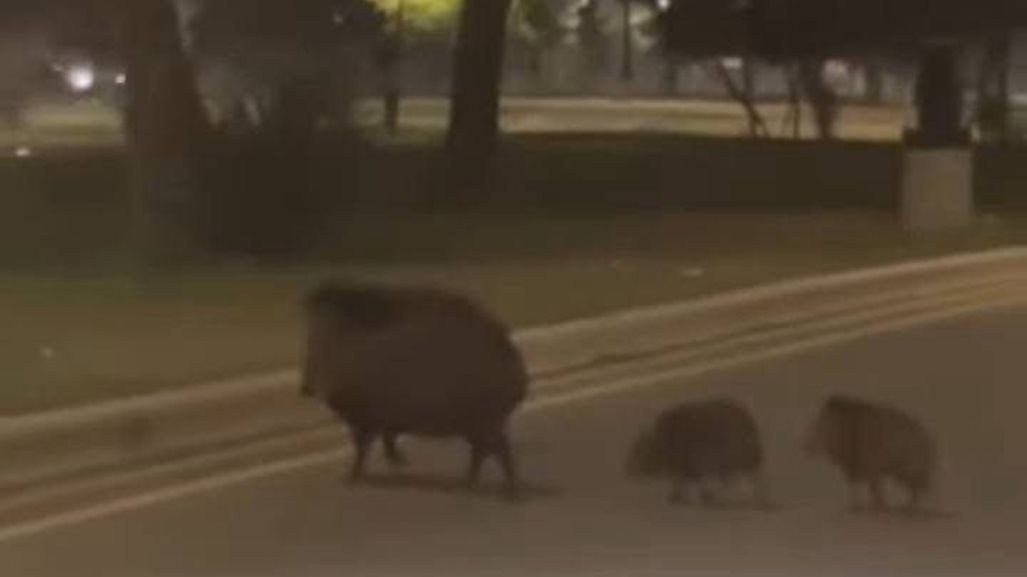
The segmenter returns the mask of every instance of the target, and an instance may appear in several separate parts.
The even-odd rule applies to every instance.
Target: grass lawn
[[[505,98],[502,104],[501,123],[505,132],[528,134],[563,132],[661,132],[690,135],[734,137],[748,135],[746,116],[740,106],[732,102],[716,101],[586,98]],[[42,104],[28,110],[24,127],[19,129],[0,127],[0,156],[12,155],[21,146],[40,152],[121,146],[123,140],[117,111],[96,102],[84,101],[74,104]],[[895,141],[900,137],[903,123],[902,110],[895,107],[871,107],[848,105],[843,108],[838,125],[838,136],[847,139],[874,141]],[[411,98],[403,101],[401,113],[401,137],[409,139],[436,139],[444,132],[448,117],[448,103],[442,99]],[[378,100],[364,100],[355,105],[354,118],[358,125],[374,129],[381,125],[382,109]],[[786,113],[785,105],[764,102],[760,107],[768,126],[775,135],[784,136],[790,134],[783,124]],[[814,138],[815,130],[807,109],[802,131],[803,138]]]
[[[735,137],[748,135],[747,117],[739,104],[728,101],[628,99],[597,98],[505,98],[501,106],[501,125],[506,133],[603,132],[660,132],[709,136]],[[901,108],[846,105],[842,109],[837,128],[839,138],[869,141],[897,141],[901,136],[904,118]],[[448,102],[438,99],[407,99],[402,103],[401,124],[408,132],[431,134],[444,131],[448,117]],[[789,137],[791,128],[786,124],[787,106],[779,103],[760,103],[758,107],[768,127],[775,136]],[[354,113],[359,123],[366,126],[380,126],[383,113],[379,101],[369,100],[359,103]],[[809,109],[805,107],[801,135],[805,139],[816,138],[816,133]]]
[[[341,274],[371,279],[439,284],[475,294],[515,326],[537,325],[633,306],[692,297],[793,276],[1000,245],[1023,238],[1014,223],[991,226],[963,236],[914,242],[904,236],[889,217],[857,214],[815,214],[798,216],[720,215],[635,213],[612,216],[557,216],[525,213],[501,216],[457,214],[361,217],[345,224],[337,239],[347,265],[283,269],[211,268],[141,276],[115,272],[87,274],[27,273],[0,275],[0,416],[187,384],[224,375],[288,366],[297,360],[300,328],[295,303],[305,288],[325,276]]]

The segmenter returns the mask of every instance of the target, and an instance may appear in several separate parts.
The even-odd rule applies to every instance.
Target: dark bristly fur
[[[907,510],[913,511],[919,507],[922,497],[932,488],[936,466],[936,450],[933,440],[927,431],[916,419],[901,410],[845,395],[833,395],[826,400],[814,425],[808,442],[810,451],[824,455],[843,472],[853,491],[853,508],[860,508],[855,499],[855,490],[860,484],[869,487],[872,506],[881,509],[889,508],[884,493],[884,481],[892,480],[908,492]]]
[[[468,481],[476,483],[483,460],[494,456],[503,468],[509,491],[517,491],[518,478],[506,431],[508,418],[525,397],[528,381],[525,366],[504,325],[472,301],[459,295],[435,289],[385,287],[363,284],[326,283],[310,293],[305,303],[308,314],[307,350],[302,380],[302,392],[321,398],[350,429],[357,450],[352,476],[363,476],[368,449],[375,439],[382,436],[389,460],[398,465],[404,460],[396,444],[396,437],[403,434],[464,438],[472,447]]]
[[[734,478],[743,477],[751,481],[755,498],[762,505],[768,505],[761,475],[763,453],[760,437],[754,420],[746,408],[732,401],[720,399],[677,405],[661,413],[654,424],[643,432],[633,447],[627,462],[626,469],[629,475],[647,477],[669,477],[672,481],[671,501],[679,501],[688,486],[698,487],[704,503],[710,504],[717,498],[717,486],[722,487]]]

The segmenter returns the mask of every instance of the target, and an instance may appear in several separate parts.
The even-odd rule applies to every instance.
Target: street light
[[[70,89],[74,92],[80,93],[89,91],[95,86],[95,74],[91,66],[78,64],[68,67],[65,72],[65,79]]]

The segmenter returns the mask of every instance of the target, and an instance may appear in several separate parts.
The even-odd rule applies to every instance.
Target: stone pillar
[[[973,191],[973,155],[971,139],[968,132],[961,124],[962,100],[956,65],[957,47],[954,43],[935,41],[922,46],[916,89],[917,127],[906,134],[901,185],[901,201],[904,223],[910,232],[936,232],[957,230],[971,226],[974,212]]]
[[[903,219],[906,228],[912,232],[939,232],[963,229],[971,225],[974,213],[973,192],[973,151],[968,147],[930,148],[907,147],[904,152],[903,171],[901,187]]]

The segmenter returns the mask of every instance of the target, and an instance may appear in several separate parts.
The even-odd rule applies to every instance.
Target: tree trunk
[[[400,73],[399,69],[402,46],[401,41],[398,36],[386,39],[379,58],[379,68],[382,86],[383,122],[386,133],[393,136],[398,132],[401,94],[400,85]]]
[[[755,68],[752,59],[748,57],[742,58],[742,89],[747,99],[751,101],[755,101]]]
[[[968,137],[961,124],[962,108],[961,95],[956,66],[957,49],[955,45],[938,43],[926,46],[921,50],[920,65],[916,81],[917,126],[915,130],[907,135],[907,139],[922,146],[935,147],[960,146],[966,143]]]
[[[796,140],[801,139],[802,121],[802,110],[801,93],[797,76],[798,76],[797,70],[792,66],[786,66],[783,72],[787,88],[788,100],[786,112],[782,119],[782,130],[787,133],[790,130],[791,137]]]
[[[864,104],[874,106],[878,106],[884,104],[884,75],[881,65],[875,62],[871,62],[864,65],[863,70],[865,86],[863,97]]]
[[[384,52],[382,56],[383,92],[384,123],[386,132],[390,135],[398,134],[400,107],[401,103],[400,72],[405,49],[406,37],[406,6],[404,0],[400,0],[394,16],[394,28],[392,32],[385,40]]]
[[[988,36],[981,73],[976,114],[978,123],[985,138],[996,141],[1001,144],[1007,144],[1009,140],[1010,114],[1009,74],[1012,40],[1009,30],[999,30]]]
[[[720,59],[715,60],[714,67],[731,98],[735,100],[741,104],[747,116],[750,134],[753,138],[769,137],[770,133],[762,116],[756,106],[751,94],[746,92],[745,87],[739,87],[732,77],[730,72]]]
[[[680,68],[678,56],[670,54],[664,54],[662,73],[662,84],[664,95],[668,97],[676,97],[679,92],[679,80]]]
[[[204,172],[202,164],[211,144],[211,127],[197,89],[193,70],[183,48],[174,0],[118,0],[114,5],[120,44],[126,68],[126,101],[124,119],[127,140],[130,145],[132,184],[135,196],[137,241],[145,259],[177,259],[190,256],[199,249],[200,233],[197,210]]]
[[[219,152],[220,170],[217,189],[212,191],[207,204],[213,227],[208,234],[210,249],[221,253],[282,262],[299,255],[306,248],[318,213],[316,194],[311,178],[317,121],[325,103],[324,94],[310,84],[299,79],[277,86],[270,100],[268,110],[256,131],[236,140]]]
[[[601,84],[600,79],[606,75],[609,62],[609,53],[607,39],[598,15],[598,0],[587,0],[580,5],[576,12],[579,22],[577,29],[577,39],[581,60],[579,71],[582,75],[579,88],[588,93],[594,93],[601,90]]]
[[[531,77],[534,80],[536,87],[544,87],[544,50],[537,40],[529,47],[528,62],[528,70]]]
[[[621,77],[623,82],[630,83],[634,80],[634,60],[632,35],[631,12],[631,0],[621,0],[622,14],[622,43],[621,66]]]
[[[384,119],[383,120],[386,133],[391,136],[397,135],[399,128],[400,100],[400,94],[397,86],[390,84],[385,90],[383,96]]]
[[[810,60],[799,63],[799,80],[813,111],[819,138],[825,140],[833,139],[836,121],[838,116],[838,98],[825,81],[823,75],[824,62],[817,60]]]
[[[505,28],[510,0],[464,0],[461,8],[454,57],[454,73],[451,90],[451,103],[447,144],[447,150],[453,185],[461,189],[481,184],[481,180],[489,174],[498,144],[499,130],[499,100],[505,42]]]

